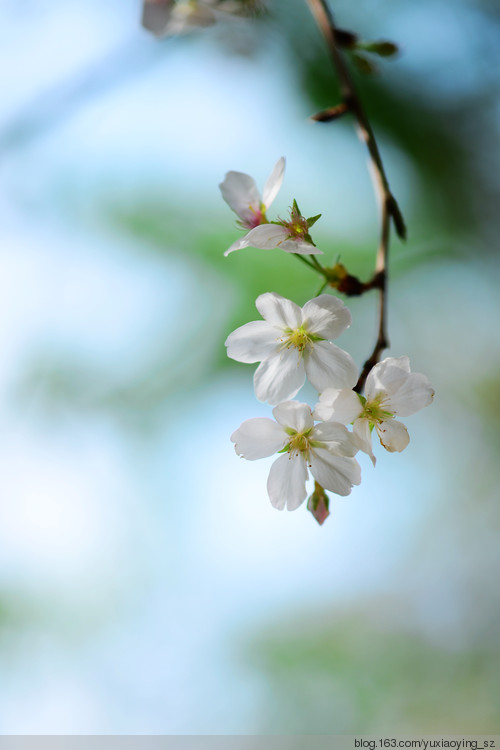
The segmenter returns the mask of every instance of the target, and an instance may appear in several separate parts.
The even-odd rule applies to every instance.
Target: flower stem
[[[315,295],[316,297],[320,295],[324,290],[328,284],[328,279],[326,279],[322,284],[319,289]]]
[[[328,279],[325,269],[322,266],[317,259],[315,255],[312,255],[311,258],[314,264],[318,271]]]
[[[312,263],[303,255],[295,253],[292,253],[293,256],[300,260],[307,265],[313,270],[316,272],[322,273],[324,276],[324,271],[320,266],[318,269],[319,264],[315,265]],[[315,256],[311,256],[309,257],[313,257]]]
[[[379,360],[382,353],[389,345],[387,330],[387,276],[391,219],[398,236],[402,239],[406,239],[406,229],[403,217],[396,201],[391,192],[385,170],[373,130],[359,98],[338,41],[338,31],[332,14],[326,0],[307,0],[310,9],[327,43],[333,64],[339,78],[342,101],[348,111],[355,117],[358,135],[361,141],[366,144],[381,221],[380,239],[376,257],[374,278],[376,278],[379,292],[379,320],[377,340],[371,354],[365,363],[355,390],[362,392],[369,371]]]

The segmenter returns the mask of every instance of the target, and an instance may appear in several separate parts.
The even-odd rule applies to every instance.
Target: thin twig
[[[387,330],[387,275],[391,219],[399,236],[404,239],[406,235],[405,224],[397,203],[391,192],[375,136],[360,100],[338,42],[337,30],[333,16],[325,0],[306,0],[327,42],[333,63],[339,79],[342,102],[356,119],[358,136],[366,146],[369,154],[369,162],[376,196],[381,216],[381,230],[379,246],[377,252],[374,277],[377,281],[376,285],[379,291],[379,323],[377,340],[371,355],[365,363],[356,387],[357,391],[362,392],[369,371],[379,360],[382,353],[389,345]]]

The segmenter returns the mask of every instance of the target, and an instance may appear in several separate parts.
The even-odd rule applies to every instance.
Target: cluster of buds
[[[254,375],[254,388],[257,399],[272,405],[274,418],[257,418],[246,420],[231,436],[237,454],[251,461],[279,454],[270,471],[267,487],[271,503],[278,509],[295,510],[307,499],[306,483],[310,473],[315,480],[315,489],[307,505],[321,524],[329,513],[325,489],[345,497],[361,480],[361,469],[355,457],[358,451],[368,454],[375,465],[371,436],[374,430],[384,448],[390,452],[400,452],[408,446],[409,438],[405,425],[396,417],[406,417],[430,404],[435,393],[425,375],[411,372],[408,357],[388,357],[374,366],[367,376],[364,396],[357,392],[358,369],[351,355],[333,343],[351,324],[351,314],[340,298],[329,294],[322,294],[310,300],[302,307],[274,292],[267,292],[257,298],[256,307],[263,319],[247,323],[231,333],[225,341],[229,358],[245,363],[259,363]],[[252,178],[240,172],[229,172],[220,187],[225,200],[238,215],[240,226],[248,231],[225,254],[249,246],[267,249],[278,248],[290,253],[319,254],[308,231],[318,216],[305,220],[294,200],[289,221],[268,222],[266,213],[283,180],[284,159],[279,159],[273,170],[261,197]],[[308,379],[319,394],[315,408],[293,399]]]

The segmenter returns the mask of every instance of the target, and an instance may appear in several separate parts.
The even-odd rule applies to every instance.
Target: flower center
[[[295,200],[294,200],[292,208],[290,210],[290,217],[288,221],[280,219],[275,223],[284,227],[287,231],[286,239],[304,242],[304,241],[314,245],[309,233],[310,226],[320,217],[313,217],[309,220],[302,216]]]
[[[370,423],[374,424],[383,422],[394,417],[394,414],[382,408],[381,401],[381,397],[371,402],[366,402],[363,409],[362,417],[368,419]]]
[[[287,229],[289,233],[288,237],[289,239],[302,238],[307,237],[309,229],[307,221],[304,217],[300,216],[294,216],[290,222],[284,222],[283,224]]]
[[[312,337],[306,332],[302,326],[296,329],[286,329],[287,338],[283,344],[288,348],[293,347],[297,348],[300,354],[302,354],[310,342]]]
[[[287,430],[291,438],[287,446],[287,449],[290,455],[302,453],[307,461],[310,447],[309,433],[310,434],[312,428],[301,433],[295,431],[291,429]]]
[[[266,215],[265,205],[261,203],[259,208],[255,208],[255,207],[251,205],[247,206],[252,214],[252,217],[243,222],[239,222],[243,227],[250,230],[262,224],[268,223]]]

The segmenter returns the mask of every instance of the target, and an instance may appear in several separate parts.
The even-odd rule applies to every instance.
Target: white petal
[[[353,427],[353,436],[360,450],[369,455],[374,466],[376,465],[376,459],[373,453],[372,446],[372,438],[368,419],[362,418],[355,421]]]
[[[231,253],[235,251],[239,250],[248,246],[245,240],[246,235],[233,242],[232,245],[224,252],[224,256],[226,257]]]
[[[326,423],[317,424],[310,436],[310,440],[325,443],[325,448],[336,455],[351,457],[355,456],[358,450],[358,447],[353,438],[352,434],[347,430],[345,426],[338,423],[330,422]]]
[[[302,403],[295,401],[286,401],[279,404],[273,410],[273,415],[283,428],[291,428],[301,433],[312,428],[314,424],[310,408],[307,404]]]
[[[410,439],[406,428],[404,424],[394,419],[390,419],[376,425],[376,428],[380,441],[384,448],[390,452],[400,452],[406,448]]]
[[[379,393],[383,392],[389,394],[398,390],[400,386],[404,383],[410,371],[409,358],[405,356],[398,358],[389,357],[374,366],[368,375],[365,386],[365,394],[368,401],[372,401]]]
[[[326,388],[320,395],[320,401],[315,405],[314,415],[316,419],[338,422],[345,425],[349,424],[355,420],[361,412],[363,408],[357,393],[350,389],[342,389]]]
[[[288,510],[294,510],[299,507],[306,497],[306,492],[305,483],[308,477],[307,467],[302,455],[292,455],[287,453],[279,457],[273,464],[271,468],[267,484],[267,488],[270,499],[273,506],[280,510],[284,508],[286,504]]]
[[[285,160],[282,156],[276,163],[264,187],[262,201],[266,209],[272,204],[282,184],[285,167]]]
[[[389,411],[400,416],[408,416],[430,404],[434,396],[434,390],[427,377],[423,374],[410,372],[409,360],[407,356],[397,358],[387,358],[373,368],[367,379],[366,388],[367,399],[372,400],[378,393],[383,393],[384,397],[381,405]]]
[[[257,299],[256,304],[257,310],[268,323],[283,330],[287,328],[294,330],[300,327],[302,320],[302,312],[300,307],[293,302],[273,292],[261,294]]]
[[[224,181],[219,186],[223,198],[235,213],[241,218],[243,222],[251,222],[255,215],[255,211],[260,211],[260,196],[254,179],[247,174],[235,171],[231,171],[226,174]]]
[[[361,481],[361,469],[356,459],[334,455],[325,449],[317,448],[311,451],[310,462],[311,472],[318,483],[326,489],[343,496],[350,494],[353,485],[359,485]]]
[[[269,223],[259,225],[252,229],[245,235],[244,239],[246,246],[249,246],[262,249],[273,249],[279,247],[288,235],[287,229],[283,226]]]
[[[231,358],[237,361],[247,363],[259,362],[268,357],[279,345],[279,341],[280,333],[272,326],[265,321],[254,321],[246,324],[233,331],[228,337],[225,342],[227,349],[227,355]]]
[[[303,311],[303,324],[305,329],[309,332],[326,339],[334,339],[341,335],[343,331],[351,325],[352,319],[349,311],[341,300],[329,294],[324,294],[307,302],[302,309]]]
[[[261,401],[266,401],[271,404],[276,404],[294,397],[305,381],[305,373],[303,361],[299,356],[296,348],[290,348],[271,355],[259,365],[254,375],[254,385],[256,397]]]
[[[269,456],[281,450],[289,441],[289,437],[280,426],[273,420],[266,418],[255,418],[244,421],[241,425],[231,436],[231,441],[235,443],[235,449],[236,453],[248,460],[255,460]]]
[[[298,239],[284,239],[277,246],[278,248],[290,253],[305,255],[318,255],[325,254],[320,249],[308,242]],[[287,234],[286,228],[283,228],[286,234]]]
[[[307,377],[314,387],[320,392],[329,387],[342,389],[347,388],[351,389],[355,385],[358,375],[357,368],[352,358],[349,354],[330,342],[322,341],[314,343],[312,350],[305,355],[305,366]]]
[[[396,393],[392,393],[388,398],[384,399],[384,404],[390,412],[404,417],[409,416],[427,406],[432,402],[435,392],[429,380],[425,375],[418,373],[410,373],[405,380],[400,386]]]

